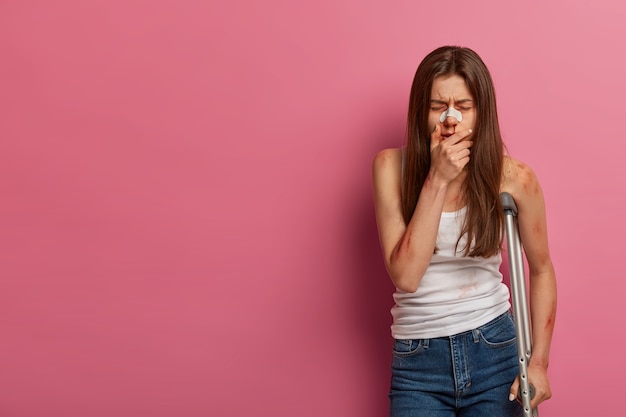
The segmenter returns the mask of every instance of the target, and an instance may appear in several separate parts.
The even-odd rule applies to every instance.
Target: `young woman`
[[[392,332],[394,343],[390,397],[391,416],[427,416],[500,417],[521,415],[521,407],[516,400],[519,383],[514,323],[510,312],[509,293],[500,273],[504,220],[499,198],[501,192],[511,193],[518,207],[519,229],[529,267],[533,353],[528,368],[529,380],[537,392],[531,403],[532,408],[552,396],[547,374],[550,347],[556,311],[556,279],[549,252],[544,201],[537,177],[528,166],[504,154],[497,116],[495,93],[491,76],[481,58],[472,49],[448,46],[439,48],[427,55],[418,67],[411,90],[407,126],[407,142],[404,148],[383,150],[374,158],[373,171],[376,216],[382,250],[387,271],[395,286]]]

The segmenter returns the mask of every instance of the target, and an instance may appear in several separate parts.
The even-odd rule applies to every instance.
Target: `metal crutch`
[[[518,211],[514,199],[509,193],[504,192],[499,195],[504,212],[506,236],[507,238],[508,258],[510,277],[511,295],[516,331],[519,368],[519,376],[520,384],[517,397],[521,399],[524,411],[524,417],[538,417],[538,408],[530,409],[530,402],[534,395],[534,388],[528,381],[527,366],[531,356],[532,347],[526,290],[526,286],[521,239],[520,240],[517,217]]]

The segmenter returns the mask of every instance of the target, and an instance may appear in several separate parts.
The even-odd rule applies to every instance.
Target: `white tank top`
[[[510,309],[508,287],[502,282],[502,275],[499,270],[502,260],[500,254],[487,258],[481,257],[468,257],[463,255],[467,239],[465,235],[455,249],[465,216],[466,208],[454,212],[442,212],[436,244],[438,250],[434,255],[415,293],[407,293],[397,289],[394,294],[395,306],[390,310],[394,320],[391,328],[392,336],[397,339],[421,339],[448,336],[474,329],[490,321]]]

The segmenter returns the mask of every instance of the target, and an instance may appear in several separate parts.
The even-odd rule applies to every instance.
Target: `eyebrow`
[[[472,99],[466,98],[467,99],[462,99],[455,101],[455,104],[461,104],[468,103],[473,101]],[[446,104],[447,106],[448,102],[447,101],[435,99],[431,99],[430,101],[431,103],[442,104]]]

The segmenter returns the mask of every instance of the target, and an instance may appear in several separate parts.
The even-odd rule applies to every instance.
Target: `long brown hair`
[[[499,198],[503,159],[503,143],[498,122],[494,86],[488,70],[481,58],[472,49],[456,46],[444,46],[433,51],[425,57],[418,67],[413,82],[410,97],[407,126],[406,160],[402,185],[402,207],[404,219],[407,225],[412,217],[418,198],[430,168],[430,130],[428,124],[428,119],[433,81],[438,76],[459,75],[464,79],[475,103],[477,117],[472,135],[473,145],[462,190],[467,209],[467,213],[460,238],[467,234],[468,244],[464,251],[465,255],[486,257],[494,255],[501,249],[504,220]]]

